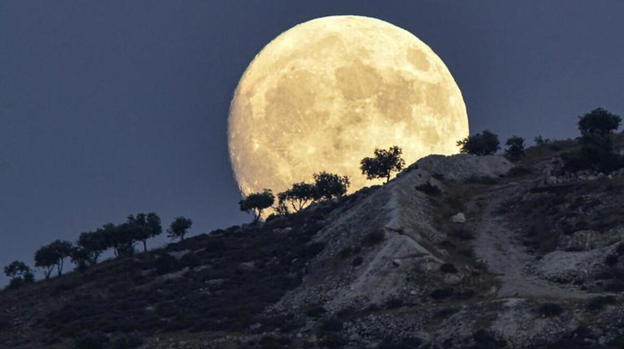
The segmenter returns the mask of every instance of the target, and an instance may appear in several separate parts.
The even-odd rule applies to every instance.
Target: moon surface
[[[459,88],[442,60],[423,42],[409,32],[382,20],[358,16],[332,16],[315,19],[293,27],[275,38],[253,59],[240,80],[231,103],[228,125],[230,158],[240,190],[245,195],[269,188],[278,193],[301,181],[311,181],[313,173],[324,171],[350,176],[350,192],[382,181],[368,181],[359,168],[361,159],[372,155],[375,148],[386,148],[396,145],[402,148],[405,161],[409,164],[429,154],[451,154],[459,152],[455,142],[469,134],[466,108]]]

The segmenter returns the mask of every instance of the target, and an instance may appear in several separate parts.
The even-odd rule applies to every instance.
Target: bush
[[[355,267],[361,265],[363,262],[363,258],[360,256],[358,256],[353,259],[352,264]]]
[[[617,264],[619,259],[619,256],[617,255],[608,255],[605,259],[605,264],[609,266],[613,266]]]
[[[505,150],[505,157],[509,160],[513,162],[519,161],[521,159],[525,156],[524,142],[523,138],[517,136],[513,136],[507,140],[506,144],[507,148]]]
[[[461,140],[457,141],[457,145],[460,146],[460,153],[467,153],[481,156],[484,155],[490,155],[496,153],[500,148],[499,144],[498,136],[488,130],[484,130],[482,133],[478,133],[474,135],[465,138]]]
[[[353,254],[353,248],[350,246],[348,246],[344,248],[339,252],[339,257],[343,259],[345,259],[349,257]]]
[[[556,303],[542,303],[537,310],[539,314],[543,317],[552,317],[560,315],[564,310],[562,306]]]
[[[156,257],[154,265],[158,274],[164,274],[172,272],[177,270],[180,266],[176,258],[166,253],[163,253]]]
[[[74,343],[74,349],[103,349],[109,341],[107,336],[100,332],[93,332],[81,336],[76,339]]]
[[[415,189],[424,193],[430,196],[437,196],[441,194],[441,190],[435,185],[432,184],[428,182],[416,186]]]
[[[587,309],[593,311],[602,310],[605,306],[609,305],[616,304],[616,298],[613,296],[598,296],[589,300],[587,304]]]
[[[508,171],[506,175],[509,177],[518,177],[530,174],[533,172],[530,168],[524,167],[513,167]]]
[[[382,242],[385,238],[385,233],[382,231],[379,230],[368,233],[363,240],[363,244],[370,246],[378,244]]]
[[[386,301],[385,305],[387,309],[395,309],[400,307],[403,306],[403,301],[400,297],[396,296],[394,297],[392,297]]]
[[[321,325],[321,329],[324,331],[333,332],[337,332],[343,329],[343,322],[339,319],[336,317],[332,317],[323,321]]]
[[[449,288],[437,289],[433,291],[430,295],[433,299],[437,300],[441,300],[449,298],[453,296],[454,294],[454,289],[450,287]]]
[[[440,266],[440,271],[444,273],[451,273],[453,274],[458,272],[458,271],[454,265],[450,263],[445,263]]]
[[[143,338],[137,334],[129,334],[118,338],[114,341],[113,345],[113,349],[131,349],[136,348],[144,344]]]

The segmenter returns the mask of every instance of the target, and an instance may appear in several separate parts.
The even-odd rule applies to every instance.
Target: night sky
[[[350,14],[377,17],[406,29],[428,44],[448,66],[464,95],[472,133],[489,128],[505,139],[513,133],[530,139],[537,135],[552,138],[575,137],[577,116],[600,105],[618,114],[624,113],[624,2],[616,0],[576,1],[359,1],[105,0],[1,0],[0,13],[0,267],[17,258],[31,264],[35,249],[58,238],[74,240],[80,232],[92,230],[108,222],[121,223],[129,213],[156,211],[167,225],[175,215],[184,215],[194,219],[193,234],[248,221],[250,217],[238,211],[239,196],[227,154],[227,117],[230,100],[241,74],[257,52],[278,34],[303,21],[329,15]],[[164,237],[150,245],[163,244]]]

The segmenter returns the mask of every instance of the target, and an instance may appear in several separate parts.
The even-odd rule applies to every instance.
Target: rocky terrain
[[[90,269],[0,293],[0,348],[377,348],[622,348],[624,344],[624,308],[621,301],[624,288],[624,173],[563,173],[559,156],[575,144],[563,141],[527,149],[527,158],[512,164],[501,156],[429,156],[414,163],[386,185],[366,188],[338,200],[317,203],[296,214],[271,217],[263,223],[231,227],[194,237],[160,250],[104,262]]]

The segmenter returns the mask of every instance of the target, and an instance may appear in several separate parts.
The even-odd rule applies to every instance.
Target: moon
[[[289,188],[296,182],[311,181],[313,173],[324,171],[348,176],[351,183],[349,192],[380,182],[367,180],[359,168],[361,159],[372,154],[375,148],[386,148],[396,145],[403,149],[403,158],[409,164],[429,154],[452,154],[458,152],[457,140],[466,137],[469,132],[467,112],[461,92],[449,70],[433,50],[411,33],[382,20],[359,16],[330,16],[316,19],[297,25],[278,36],[261,50],[246,69],[234,93],[228,121],[229,154],[239,188],[244,195],[270,188],[276,193]]]

